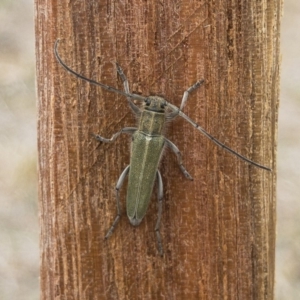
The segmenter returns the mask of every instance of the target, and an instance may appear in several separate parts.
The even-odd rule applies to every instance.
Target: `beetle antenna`
[[[111,92],[113,92],[124,96],[129,97],[133,99],[141,101],[145,101],[146,99],[147,98],[136,94],[130,94],[119,90],[113,87],[106,85],[102,83],[97,82],[91,79],[87,78],[71,69],[72,68],[68,67],[60,57],[57,50],[59,41],[59,39],[57,39],[54,46],[54,53],[56,58],[61,65],[69,72],[77,77],[90,83],[101,87],[102,88]]]
[[[178,113],[178,115],[185,119],[188,122],[205,136],[217,145],[223,149],[227,150],[227,151],[241,159],[255,166],[268,171],[272,171],[272,169],[270,168],[257,163],[249,159],[233,150],[222,143],[210,134],[204,129],[185,114],[178,108],[172,104],[168,102],[166,102],[167,106],[169,106],[173,111]]]
[[[226,150],[232,154],[245,161],[255,166],[268,171],[272,171],[272,169],[257,163],[249,159],[233,150],[222,143],[210,134],[204,129],[185,114],[177,107],[170,103],[166,101],[165,104],[171,108],[171,109],[188,122],[205,136],[221,148]],[[63,60],[60,57],[57,50],[59,41],[59,39],[57,39],[54,46],[54,53],[56,58],[61,65],[69,72],[79,78],[97,86],[99,86],[104,89],[133,99],[141,101],[144,101],[148,98],[135,94],[127,93],[119,90],[113,87],[97,82],[82,75],[76,72],[65,64]]]

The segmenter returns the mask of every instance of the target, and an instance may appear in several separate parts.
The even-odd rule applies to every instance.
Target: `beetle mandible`
[[[130,92],[128,81],[123,71],[120,66],[116,64],[118,74],[122,80],[125,92],[104,84],[85,77],[79,74],[66,65],[59,56],[57,49],[59,38],[55,43],[54,48],[54,52],[58,61],[67,71],[80,78],[90,83],[98,86],[109,91],[117,93],[127,97],[128,104],[132,110],[139,118],[138,127],[126,127],[116,133],[109,139],[103,137],[99,135],[93,135],[97,140],[102,142],[109,143],[113,142],[122,132],[132,136],[132,145],[130,163],[121,174],[116,185],[117,215],[112,225],[105,236],[105,240],[111,235],[116,226],[119,221],[121,214],[119,191],[126,177],[128,176],[128,184],[126,202],[127,215],[132,226],[138,226],[144,217],[148,208],[155,180],[158,182],[158,216],[155,228],[158,246],[158,250],[161,256],[163,255],[163,250],[161,238],[159,231],[162,211],[163,187],[162,177],[158,169],[159,164],[164,147],[167,146],[175,153],[180,168],[185,177],[190,180],[194,180],[182,164],[182,157],[180,152],[176,145],[162,135],[164,127],[166,121],[172,120],[178,116],[181,116],[195,128],[216,144],[239,158],[255,166],[271,172],[271,169],[248,159],[225,145],[211,135],[195,122],[182,112],[189,95],[193,91],[198,88],[204,83],[203,79],[197,82],[185,91],[179,108],[170,103],[161,97],[155,96],[144,97]],[[143,108],[141,109],[132,102],[133,99],[143,102]]]

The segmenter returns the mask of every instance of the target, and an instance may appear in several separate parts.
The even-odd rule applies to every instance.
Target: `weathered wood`
[[[41,299],[273,299],[274,276],[276,152],[279,69],[279,32],[281,9],[281,1],[173,1],[46,1],[36,0],[36,39],[38,106],[39,188],[41,232]],[[77,79],[64,71],[54,58],[53,45],[57,38],[62,39],[58,51],[68,65],[85,76],[122,89],[122,85],[113,62],[118,61],[129,79],[131,92],[164,95],[167,100],[178,106],[184,90],[200,78],[206,79],[204,86],[191,95],[185,109],[186,113],[217,138],[250,159],[274,168],[272,173],[252,167],[217,147],[179,117],[169,125],[168,136],[181,150],[186,168],[194,178],[193,182],[186,180],[178,168],[175,155],[166,150],[161,167],[165,189],[161,232],[165,253],[163,259],[158,255],[154,230],[157,214],[155,192],[147,215],[139,227],[133,228],[125,216],[125,188],[121,194],[124,214],[113,235],[105,243],[104,236],[116,214],[114,187],[119,174],[129,162],[129,142],[126,136],[120,137],[113,145],[101,144],[91,138],[90,132],[109,137],[124,126],[133,126],[135,122],[125,98],[108,92]]]

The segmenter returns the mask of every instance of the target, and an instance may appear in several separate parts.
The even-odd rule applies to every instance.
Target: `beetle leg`
[[[166,143],[175,154],[177,157],[178,163],[181,170],[185,177],[190,180],[193,180],[192,176],[191,176],[185,168],[182,163],[182,157],[181,153],[175,144],[173,143],[169,140],[165,138]]]
[[[183,109],[188,98],[189,94],[201,86],[204,82],[203,78],[202,80],[201,80],[197,82],[192,86],[190,87],[184,92],[182,100],[180,107],[180,110],[184,110]]]
[[[99,136],[101,135],[92,134],[96,140],[100,141],[101,142],[110,143],[114,141],[121,133],[124,133],[132,135],[137,129],[138,128],[132,127],[125,127],[118,132],[113,135],[110,139],[106,139],[106,138]]]
[[[197,82],[186,90],[183,95],[180,107],[180,111],[182,111],[185,105],[188,98],[189,94],[198,88],[203,84],[204,80],[203,79]],[[172,120],[174,118],[178,115],[179,111],[175,111],[175,112],[170,113],[167,117],[168,120]]]
[[[157,171],[158,190],[158,216],[155,228],[156,236],[157,237],[158,249],[161,256],[163,256],[163,249],[160,232],[159,233],[161,219],[162,213],[162,209],[163,191],[163,184],[161,175],[158,169]]]
[[[129,85],[128,80],[121,67],[116,63],[117,71],[123,82],[124,89],[126,94],[131,94],[129,89]],[[131,98],[129,97],[127,97],[128,102],[130,106],[130,107],[136,115],[140,115],[141,113],[141,112],[140,108],[133,103]]]
[[[121,174],[118,180],[115,188],[116,194],[117,213],[117,215],[112,225],[105,236],[105,239],[109,238],[110,236],[113,232],[120,219],[121,214],[120,201],[119,195],[119,191],[123,184],[125,179],[128,174],[130,167],[130,165],[128,165]]]

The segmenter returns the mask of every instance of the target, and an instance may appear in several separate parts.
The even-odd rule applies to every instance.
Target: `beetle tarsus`
[[[180,165],[180,168],[186,178],[192,181],[193,181],[193,178],[183,166],[184,165]]]
[[[114,230],[120,219],[120,215],[118,214],[115,219],[112,225],[108,231],[104,238],[106,240],[111,236]]]
[[[163,256],[163,248],[162,244],[161,237],[159,230],[160,229],[157,229],[155,230],[157,239],[158,249],[160,256]]]

